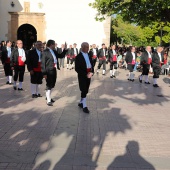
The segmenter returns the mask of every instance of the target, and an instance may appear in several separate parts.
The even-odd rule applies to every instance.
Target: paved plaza
[[[57,83],[52,95],[55,102],[53,107],[46,106],[45,97],[45,81],[40,91],[43,97],[36,99],[32,99],[30,92],[29,73],[26,71],[23,92],[13,90],[12,86],[4,84],[6,83],[1,64],[0,69],[0,170],[170,170],[170,90],[169,77],[162,75],[158,81],[161,88],[155,88],[151,85],[139,84],[138,77],[140,73],[135,72],[135,82],[131,82],[127,81],[127,75],[128,71],[120,69],[116,79],[110,79],[109,69],[106,76],[102,76],[102,72],[98,75],[94,75],[92,81],[89,94],[88,95],[87,104],[91,113],[86,115],[77,105],[80,98],[80,93],[78,85],[77,76],[74,70],[61,69],[58,73]],[[152,82],[152,75],[149,76],[150,82]]]

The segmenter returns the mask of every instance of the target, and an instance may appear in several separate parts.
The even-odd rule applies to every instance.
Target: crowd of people
[[[64,68],[65,66],[65,57],[66,59],[66,68],[69,70],[75,69],[78,74],[78,78],[81,94],[81,98],[80,103],[77,105],[82,108],[85,113],[89,113],[86,103],[86,96],[88,92],[90,84],[91,78],[95,72],[94,69],[96,66],[96,74],[100,74],[100,70],[102,66],[102,75],[105,76],[106,74],[106,65],[109,64],[110,78],[116,78],[116,73],[118,68],[122,69],[123,68],[129,70],[129,74],[128,81],[134,82],[134,71],[141,71],[141,74],[138,81],[142,83],[144,78],[144,84],[150,84],[148,76],[149,73],[153,74],[153,87],[159,87],[157,81],[160,74],[169,74],[170,62],[169,60],[170,56],[170,52],[169,48],[164,48],[159,46],[155,49],[150,46],[137,48],[133,46],[127,47],[121,47],[114,45],[108,48],[103,43],[100,49],[96,44],[90,45],[85,42],[81,44],[81,48],[79,50],[76,43],[67,47],[67,44],[62,44],[60,48],[58,47],[54,40],[50,40],[46,43],[42,43],[40,40],[34,43],[30,50],[25,50],[23,47],[23,43],[21,40],[17,40],[16,44],[8,40],[7,42],[2,41],[0,47],[0,55],[2,63],[4,68],[4,72],[7,79],[6,84],[13,85],[13,90],[23,91],[23,86],[24,76],[26,65],[30,74],[30,78],[32,98],[43,97],[40,93],[40,86],[42,83],[43,77],[46,81],[46,98],[48,106],[53,106],[54,101],[51,97],[51,90],[55,87],[57,75],[57,69]]]

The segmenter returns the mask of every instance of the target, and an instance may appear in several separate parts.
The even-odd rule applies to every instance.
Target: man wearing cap
[[[94,73],[94,69],[91,57],[88,54],[89,48],[89,44],[87,42],[83,42],[81,45],[81,47],[82,51],[77,56],[75,62],[75,70],[78,74],[78,78],[79,86],[81,93],[81,99],[78,105],[81,108],[83,108],[83,112],[86,113],[90,113],[90,112],[87,107],[86,102],[86,97],[88,93],[90,85],[91,79]]]
[[[106,69],[106,54],[107,52],[105,44],[103,42],[102,47],[98,52],[97,56],[99,59],[99,63],[97,73],[99,73],[99,71],[102,65],[103,65],[103,75],[105,75]]]

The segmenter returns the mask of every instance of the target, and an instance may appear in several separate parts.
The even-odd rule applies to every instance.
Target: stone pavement
[[[87,101],[91,112],[89,115],[84,113],[77,106],[80,96],[75,70],[61,69],[58,73],[57,85],[53,91],[53,97],[56,101],[53,107],[48,107],[45,102],[45,97],[34,99],[31,98],[30,91],[29,74],[26,73],[23,87],[25,91],[23,92],[14,91],[11,86],[5,84],[6,80],[2,71],[2,66],[0,66],[0,170],[96,170],[170,170],[170,95],[169,78],[163,75],[159,80],[160,88],[155,88],[151,85],[139,84],[138,79],[139,73],[135,72],[135,82],[128,82],[126,77],[127,71],[120,69],[117,79],[110,79],[108,71],[106,76],[98,75],[94,75],[92,81]],[[41,94],[45,94],[45,87],[43,83]],[[152,83],[152,78],[150,75],[150,80]]]

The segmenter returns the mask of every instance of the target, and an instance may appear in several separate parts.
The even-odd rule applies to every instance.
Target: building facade
[[[8,40],[15,41],[18,39],[22,39],[24,41],[24,45],[28,48],[32,45],[31,44],[37,40],[46,41],[49,39],[54,39],[59,45],[65,42],[69,44],[77,43],[80,47],[81,42],[86,41],[91,44],[95,43],[100,46],[103,42],[108,46],[110,43],[110,18],[102,22],[98,22],[94,19],[95,17],[96,11],[87,5],[93,0],[48,0],[50,1],[44,0],[0,0],[0,41],[4,40]]]

